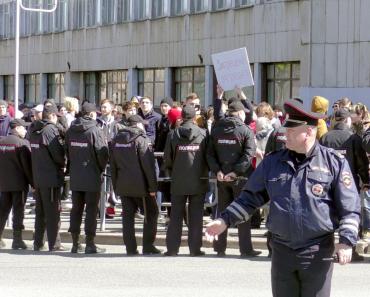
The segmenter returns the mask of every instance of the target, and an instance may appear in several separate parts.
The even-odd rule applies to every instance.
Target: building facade
[[[256,86],[244,88],[249,97],[256,102],[263,101],[280,105],[285,99],[295,96],[301,96],[307,104],[313,95],[323,95],[333,101],[343,96],[367,103],[370,89],[370,30],[370,1],[366,0],[111,0],[59,0],[57,10],[51,14],[22,11],[21,16],[20,66],[19,101],[38,103],[47,98],[54,98],[61,103],[65,94],[98,103],[101,99],[110,98],[119,104],[134,95],[146,95],[154,98],[156,106],[165,95],[182,101],[189,92],[197,92],[205,106],[210,105],[215,94],[216,83],[211,54],[242,47],[247,48]],[[0,98],[14,99],[14,63],[15,0],[0,0]],[[22,0],[25,6],[48,8],[52,5],[53,0]]]

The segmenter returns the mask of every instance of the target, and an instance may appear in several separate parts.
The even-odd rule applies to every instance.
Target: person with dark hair
[[[1,166],[0,175],[0,248],[4,248],[5,244],[2,240],[2,235],[11,209],[13,209],[13,236],[12,249],[26,249],[27,247],[22,238],[24,211],[29,185],[33,188],[33,183],[30,146],[29,142],[25,139],[27,123],[20,119],[15,119],[10,122],[10,135],[0,138],[0,162]]]
[[[56,105],[44,106],[42,114],[42,120],[33,122],[29,132],[29,138],[31,145],[32,167],[35,188],[36,206],[35,231],[34,242],[34,250],[38,251],[44,248],[44,232],[46,227],[49,249],[49,251],[54,251],[65,250],[60,242],[59,231],[60,227],[61,189],[64,181],[65,153],[60,134],[56,125],[58,118],[57,116],[58,112]]]
[[[127,119],[128,127],[123,127],[114,138],[110,146],[110,161],[113,187],[116,194],[120,196],[124,214],[122,218],[123,232],[123,238],[126,249],[127,255],[134,255],[138,254],[134,228],[135,218],[135,214],[138,208],[144,209],[143,252],[145,255],[162,253],[154,245],[157,229],[158,208],[156,202],[155,197],[157,189],[157,181],[155,169],[155,159],[151,147],[149,138],[145,133],[143,119],[138,115],[132,115]]]
[[[6,101],[2,100],[0,100],[0,137],[9,135],[10,131],[10,127],[9,126],[10,122],[12,119],[8,114],[7,109],[8,105]]]
[[[98,209],[99,204],[102,179],[102,175],[106,167],[108,160],[108,145],[107,140],[101,128],[100,129],[96,120],[97,114],[97,110],[95,105],[91,103],[85,103],[81,109],[82,117],[76,119],[67,132],[65,141],[68,161],[68,168],[70,175],[70,187],[72,191],[72,208],[70,216],[70,226],[69,231],[71,234],[73,242],[71,253],[76,253],[82,250],[79,240],[82,217],[85,206],[86,206],[85,226],[86,241],[85,254],[104,253],[105,249],[100,248],[95,245],[95,241]]]
[[[333,150],[322,146],[316,140],[318,119],[323,119],[325,115],[307,111],[301,103],[288,99],[283,105],[289,117],[285,123],[287,138],[286,149],[275,152],[265,157],[250,177],[238,198],[221,213],[220,218],[208,224],[206,231],[207,239],[212,240],[231,226],[248,220],[255,210],[270,201],[270,212],[266,227],[272,232],[272,251],[271,272],[272,292],[274,297],[323,296],[330,296],[334,252],[338,258],[339,263],[343,265],[351,261],[352,247],[356,245],[359,225],[360,201],[348,163],[344,157]],[[339,234],[339,243],[335,244],[334,234],[337,229]]]
[[[217,215],[226,209],[239,194],[244,185],[246,180],[250,175],[253,170],[252,165],[252,159],[255,155],[256,149],[253,132],[244,124],[245,118],[245,106],[238,100],[237,100],[228,105],[228,116],[218,122],[212,130],[209,139],[207,157],[209,166],[212,172],[217,177],[218,195]],[[251,230],[250,221],[238,225],[239,245],[241,257],[251,257],[256,256],[262,252],[254,251],[251,240]],[[224,256],[227,244],[227,231],[219,236],[218,240],[214,242],[214,248],[219,256]]]
[[[154,147],[156,138],[157,133],[156,130],[158,126],[158,123],[161,119],[161,115],[155,111],[154,112],[152,99],[148,97],[142,97],[140,103],[140,108],[138,112],[138,116],[139,115],[144,119],[144,123],[145,129],[147,135],[151,141],[151,143]]]
[[[208,167],[206,157],[206,138],[207,134],[205,130],[200,128],[196,124],[196,111],[194,107],[190,105],[185,105],[182,110],[182,116],[183,122],[181,126],[170,132],[167,138],[164,157],[164,167],[170,171],[171,179],[171,192],[172,196],[171,215],[166,237],[167,256],[175,256],[178,254],[181,241],[182,227],[182,223],[185,213],[185,209],[187,201],[189,202],[188,215],[188,224],[189,230],[188,243],[191,256],[201,256],[205,253],[201,251],[202,243],[202,223],[205,194],[208,188]],[[186,178],[187,182],[183,183]]]

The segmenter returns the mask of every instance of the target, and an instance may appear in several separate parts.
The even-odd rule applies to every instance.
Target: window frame
[[[64,102],[65,92],[65,73],[48,73],[47,76],[47,98],[51,98],[55,100],[57,103],[61,104]],[[52,79],[56,83],[50,83]],[[58,96],[53,95],[56,94],[58,89]],[[59,79],[56,79],[56,76],[59,76]],[[52,86],[53,90],[50,90]],[[64,95],[61,94],[64,93]]]
[[[99,104],[102,99],[108,99],[112,100],[116,104],[121,104],[129,98],[127,98],[129,84],[128,77],[128,70],[124,69],[117,70],[110,70],[99,72],[97,77],[98,79],[98,98]],[[109,79],[110,77],[114,78],[115,75],[117,77],[117,81],[112,80],[111,82]],[[118,94],[120,91],[120,96],[115,98],[114,99],[113,93]],[[119,85],[125,85],[124,89],[119,90]],[[105,81],[102,83],[103,76],[105,76]],[[120,74],[121,80],[118,80],[119,72]],[[110,97],[110,87],[112,91],[112,95]],[[103,89],[104,87],[104,96],[102,96]],[[121,79],[125,76],[125,80]]]
[[[160,106],[160,101],[157,100],[162,100],[165,95],[165,68],[146,68],[144,69],[139,69],[138,76],[138,92],[140,96],[148,96],[152,98],[153,106],[158,107]],[[151,84],[152,86],[152,92],[151,96],[148,95],[150,94],[145,94],[145,85],[147,84]],[[163,84],[163,94],[159,94],[157,95],[156,89],[157,84]],[[151,80],[145,80],[145,72],[147,72],[148,71],[153,71],[152,75],[153,79]],[[158,71],[163,71],[163,80],[157,80],[157,77],[156,72]],[[142,77],[143,79],[140,78]]]
[[[41,103],[41,89],[40,91],[41,75],[39,74],[28,74],[24,76],[24,98],[26,103],[30,103],[37,104]],[[33,85],[34,90],[32,96],[32,98],[30,98],[29,93],[29,87]]]

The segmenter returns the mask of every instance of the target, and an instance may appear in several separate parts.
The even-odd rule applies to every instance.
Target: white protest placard
[[[241,48],[233,50],[214,54],[213,53],[212,58],[218,83],[226,91],[233,90],[237,86],[241,88],[248,86],[254,86],[254,81],[252,75],[247,52],[246,48]]]

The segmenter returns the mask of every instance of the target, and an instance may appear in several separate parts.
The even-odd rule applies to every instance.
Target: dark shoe
[[[205,254],[205,252],[203,251],[197,251],[195,252],[191,252],[190,255],[191,257],[195,257],[204,256]]]
[[[255,257],[261,254],[262,252],[260,251],[252,250],[250,251],[245,253],[241,253],[240,258],[248,258]]]
[[[270,250],[267,256],[269,258],[273,257],[272,256],[272,252],[271,254]]]
[[[352,260],[350,261],[355,262],[360,262],[364,261],[365,258],[358,253],[359,252],[354,251],[352,254]]]
[[[148,249],[143,249],[143,255],[150,255],[161,254],[162,252],[162,251],[153,246],[154,247],[152,247]]]
[[[40,245],[34,244],[33,246],[33,250],[36,251],[47,251],[47,249],[45,245],[44,244]]]
[[[217,252],[217,257],[225,257],[226,255],[226,253],[224,252]]]
[[[139,254],[140,253],[136,250],[137,251],[129,252],[125,253],[128,255],[126,256],[135,256]]]
[[[51,252],[58,252],[67,251],[67,250],[64,246],[60,245],[61,246],[56,246],[51,249],[48,250]]]
[[[78,246],[74,245],[73,245],[71,249],[71,253],[83,253],[84,251],[84,249],[82,245],[80,244],[76,245]]]
[[[86,235],[86,241],[85,254],[94,254],[105,253],[106,251],[106,249],[97,247],[95,244],[94,239],[95,236],[90,235]]]
[[[174,257],[179,255],[175,252],[171,252],[167,251],[163,254],[164,256],[173,257]]]
[[[22,239],[22,231],[13,231],[13,236],[12,249],[16,250],[21,249],[27,249],[27,245],[25,243]]]

